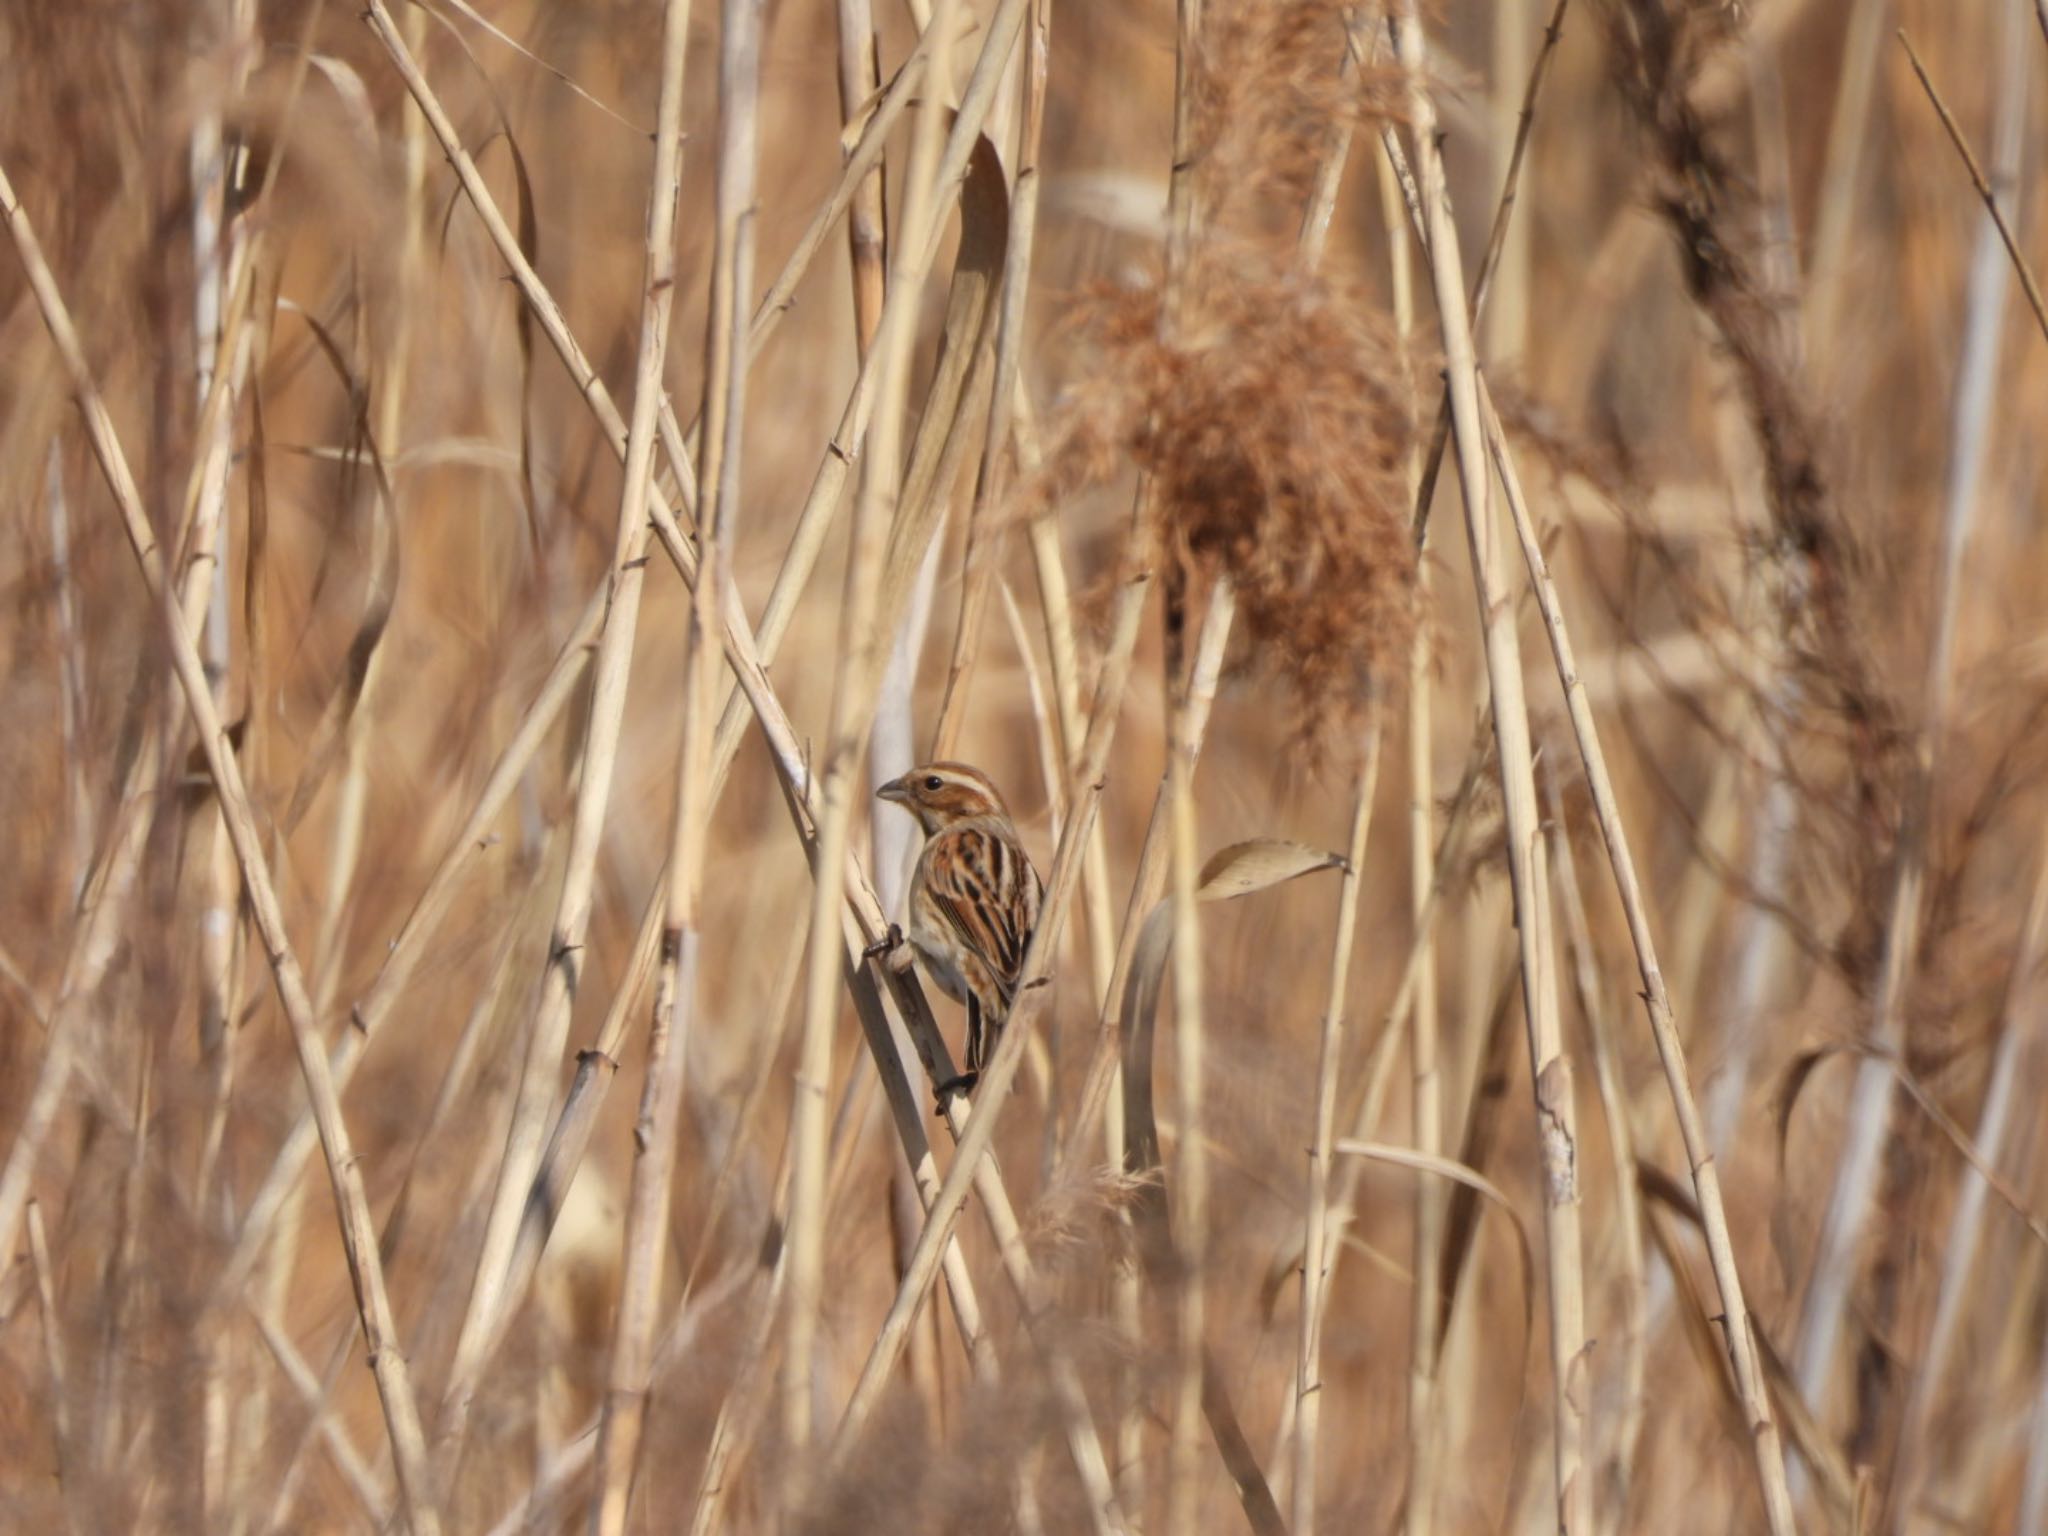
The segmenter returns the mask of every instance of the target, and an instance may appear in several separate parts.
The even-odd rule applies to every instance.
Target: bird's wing
[[[934,903],[966,950],[986,964],[1000,990],[1005,1004],[1012,1000],[1037,912],[1038,882],[1027,857],[1016,843],[987,827],[965,824],[939,833],[928,846],[924,881]]]

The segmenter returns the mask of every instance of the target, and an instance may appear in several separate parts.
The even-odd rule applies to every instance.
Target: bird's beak
[[[894,803],[907,805],[912,796],[904,778],[898,778],[882,785],[876,792],[876,798]]]

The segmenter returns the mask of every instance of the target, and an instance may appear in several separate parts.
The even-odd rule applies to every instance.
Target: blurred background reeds
[[[2038,1533],[2048,1529],[2048,496],[2048,324],[2035,282],[2048,173],[2048,9],[2027,0],[579,0],[10,0],[0,19],[0,1181],[0,1527],[44,1531],[675,1531]],[[918,842],[874,786],[935,756],[978,764],[1002,787],[1049,893],[1027,988],[972,1098],[951,1087],[960,1011],[886,954]]]

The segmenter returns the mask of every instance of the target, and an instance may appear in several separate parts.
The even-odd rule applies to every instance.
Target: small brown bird
[[[970,1089],[989,1057],[1019,988],[1024,955],[1039,916],[1043,889],[1001,796],[984,773],[960,763],[938,762],[919,767],[879,788],[877,797],[904,806],[917,820],[928,838],[915,871],[908,898],[909,943],[935,984],[967,1009],[966,1069],[957,1086]],[[892,929],[889,946],[901,937]]]

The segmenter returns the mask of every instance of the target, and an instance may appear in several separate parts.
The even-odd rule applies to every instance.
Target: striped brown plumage
[[[963,763],[940,762],[924,765],[881,787],[878,796],[908,809],[928,836],[908,893],[908,940],[929,976],[945,993],[968,1009],[965,1082],[971,1084],[985,1065],[1013,1003],[1020,981],[1025,952],[1038,918],[1043,889],[1000,794],[985,774]]]

